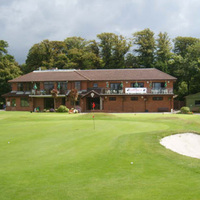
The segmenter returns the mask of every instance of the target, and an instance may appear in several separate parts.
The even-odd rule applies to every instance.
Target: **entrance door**
[[[98,110],[100,110],[100,97],[92,98],[88,97],[87,100],[87,110],[92,110],[93,108],[92,109],[92,104],[95,103],[95,108],[93,109]]]
[[[45,109],[49,109],[54,108],[54,99],[52,98],[44,98],[44,107]]]

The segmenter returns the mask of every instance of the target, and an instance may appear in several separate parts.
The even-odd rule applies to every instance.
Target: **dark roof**
[[[8,82],[32,82],[49,81],[80,81],[85,80],[87,79],[83,77],[74,71],[59,70],[55,71],[48,71],[44,70],[46,71],[34,71],[25,75],[21,76],[10,81]]]
[[[12,93],[14,92],[11,92],[1,95],[3,97],[29,97],[30,94],[29,93],[27,94],[24,92],[20,93],[20,94],[16,92]]]
[[[111,81],[120,80],[118,81],[127,80],[133,80],[137,81],[144,80],[176,80],[176,78],[161,71],[154,68],[146,68],[144,69],[114,69],[92,70],[63,70],[35,71],[25,75],[19,77],[9,81],[10,82],[23,82],[56,81],[82,81],[86,80],[95,81]]]

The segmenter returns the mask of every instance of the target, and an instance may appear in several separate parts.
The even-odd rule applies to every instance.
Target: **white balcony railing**
[[[171,88],[162,88],[158,89],[148,88],[129,88],[131,89],[125,88],[125,92],[124,90],[114,90],[108,89],[102,90],[102,93],[105,94],[173,94],[173,89]]]

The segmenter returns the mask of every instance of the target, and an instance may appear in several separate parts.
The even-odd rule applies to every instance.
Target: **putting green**
[[[191,115],[135,114],[95,114],[95,130],[94,130],[92,114],[75,114],[71,115],[62,113],[0,112],[0,119],[0,199],[3,200],[63,200],[101,200],[105,199],[114,200],[132,200],[136,199],[141,200],[151,199],[158,200],[179,200],[186,199],[195,200],[200,197],[200,160],[183,156],[168,150],[159,143],[160,139],[171,134],[186,132],[200,132],[200,116]]]

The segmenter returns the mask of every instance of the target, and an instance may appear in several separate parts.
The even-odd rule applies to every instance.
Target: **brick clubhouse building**
[[[95,111],[106,112],[165,112],[173,110],[173,84],[176,80],[176,78],[169,75],[154,68],[148,68],[144,69],[125,69],[79,70],[40,70],[32,72],[9,81],[12,87],[12,91],[2,96],[6,98],[6,111],[32,111],[36,110],[43,111],[44,109],[57,108],[61,105],[66,105],[69,109],[75,106],[79,106],[83,112],[91,111],[93,102],[95,105]],[[76,93],[77,101],[72,101],[72,96]]]

